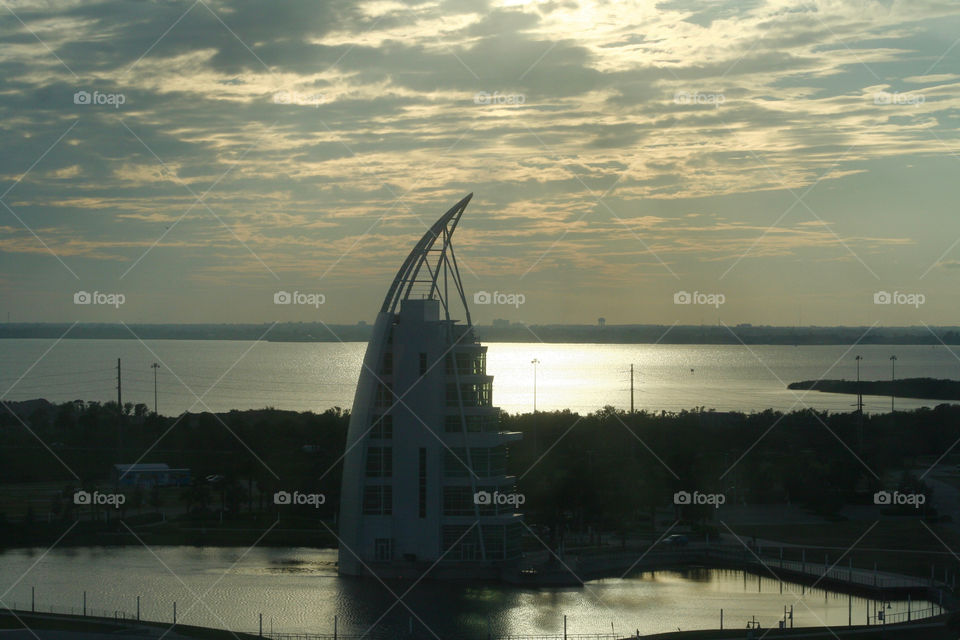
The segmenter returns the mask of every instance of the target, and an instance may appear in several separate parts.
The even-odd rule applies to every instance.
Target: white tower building
[[[507,443],[519,439],[520,434],[500,432],[497,408],[492,405],[492,377],[486,374],[486,348],[476,341],[451,239],[472,194],[468,195],[437,220],[414,247],[392,282],[376,320],[361,370],[349,425],[343,471],[339,525],[339,573],[349,575],[410,575],[418,570],[435,569],[434,574],[495,576],[519,559],[522,522],[513,501],[492,499],[512,495],[516,479],[506,475]],[[454,302],[464,315],[464,324],[451,317]]]

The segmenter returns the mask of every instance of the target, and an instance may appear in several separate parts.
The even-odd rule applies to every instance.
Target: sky
[[[468,193],[475,193],[453,238],[467,294],[493,303],[470,304],[474,322],[593,323],[603,316],[608,324],[960,325],[960,217],[957,204],[960,150],[960,5],[952,1],[588,1],[498,2],[482,0],[400,1],[0,0],[0,319],[15,322],[371,322],[404,256],[433,220]],[[275,304],[279,292],[296,293],[293,304]]]

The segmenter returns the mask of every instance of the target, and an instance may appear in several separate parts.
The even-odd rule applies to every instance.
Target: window
[[[364,488],[363,505],[363,515],[392,515],[392,486],[388,485],[369,485]]]
[[[427,454],[425,448],[419,448],[419,485],[418,489],[419,507],[419,518],[426,518],[427,472]]]
[[[469,415],[464,417],[465,419],[467,432],[472,433],[478,432],[493,433],[499,432],[499,427],[498,416],[494,415]],[[449,433],[458,433],[462,432],[461,416],[458,414],[453,414],[445,416],[445,431]]]
[[[474,515],[474,496],[470,487],[458,486],[449,486],[443,488],[443,515],[448,516],[467,516]]]
[[[466,458],[466,453],[464,448],[455,448],[444,451],[444,477],[465,477],[469,475],[468,462]]]
[[[450,353],[445,360],[445,370],[447,375],[454,375],[454,368],[453,364],[456,360],[456,374],[461,375],[485,375],[486,371],[485,367],[486,353],[481,350],[477,351],[473,351]]]
[[[375,551],[375,561],[388,561],[392,560],[392,539],[386,538],[376,538],[374,543]]]
[[[381,370],[382,375],[392,375],[393,371],[393,355],[392,351],[386,351],[383,355],[383,360]]]
[[[394,397],[392,386],[392,384],[386,384],[382,382],[379,382],[377,389],[375,401],[375,406],[379,408],[388,408],[393,405]]]
[[[393,427],[393,417],[390,413],[384,415],[374,416],[374,422],[370,431],[369,437],[375,439],[392,439]]]
[[[475,474],[480,477],[486,477],[502,475],[506,474],[507,449],[503,446],[488,448],[471,448],[469,462],[464,448],[453,448],[445,451],[444,464],[444,477],[466,477],[469,473],[467,465],[471,463]]]
[[[387,447],[369,446],[367,452],[366,477],[388,477],[392,476],[392,447]]]
[[[459,525],[444,525],[442,529],[442,544],[446,554],[443,559],[454,561],[469,561],[482,559],[482,552],[479,542],[479,537],[476,526],[471,530],[469,526]]]
[[[460,384],[460,396],[464,407],[470,407],[491,406],[492,402],[492,383],[488,382],[482,383],[464,383]],[[454,407],[458,406],[457,386],[453,383],[448,383],[446,390],[446,403],[448,407]]]
[[[427,370],[427,354],[422,352],[419,355],[419,375],[422,376],[426,374]]]

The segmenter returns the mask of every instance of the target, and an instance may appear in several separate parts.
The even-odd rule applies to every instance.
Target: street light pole
[[[857,402],[858,412],[862,413],[863,404],[862,403],[862,395],[860,385],[860,362],[863,358],[859,354],[855,357],[857,369],[857,395],[858,397]]]
[[[535,358],[531,362],[533,365],[534,370],[533,391],[533,410],[534,414],[536,413],[537,399],[537,365],[541,362]]]
[[[537,411],[536,407],[537,385],[537,365],[541,362],[536,358],[530,361],[533,366],[534,370],[533,406],[533,446],[535,454],[538,450],[538,439],[536,415]]]
[[[158,363],[154,362],[151,367],[154,371],[154,380],[155,410],[155,414],[158,415],[158,405],[157,400],[158,396],[157,391],[157,371],[159,367]]]
[[[895,378],[895,363],[897,359],[897,355],[890,355],[891,367],[891,413],[895,412],[894,411],[895,389],[894,390]]]

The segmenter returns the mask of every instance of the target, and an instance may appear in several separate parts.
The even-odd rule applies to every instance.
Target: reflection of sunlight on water
[[[851,378],[856,374],[850,357],[844,357],[845,346],[813,346],[729,345],[488,343],[488,372],[494,376],[494,403],[510,413],[533,410],[533,358],[538,359],[538,409],[590,412],[609,404],[619,408],[629,407],[629,366],[635,364],[635,400],[637,409],[677,411],[702,406],[724,410],[789,409],[798,399],[784,383],[821,378]],[[203,402],[214,411],[256,409],[271,406],[281,409],[323,411],[334,406],[350,408],[366,343],[311,343],[151,340],[147,343],[189,387],[210,389]],[[59,385],[51,374],[87,369],[107,351],[124,360],[124,388],[132,401],[153,404],[153,378],[147,373],[154,358],[149,352],[130,340],[64,340],[48,357],[40,358],[53,341],[8,339],[0,359],[11,370],[31,372],[10,394],[10,399],[23,400],[44,397],[56,403],[78,399],[110,401],[109,388],[80,381],[70,386]],[[896,345],[898,377],[957,378],[957,362],[948,349]],[[890,347],[886,345],[859,345],[864,379],[888,379]],[[195,399],[184,386],[161,379],[161,412],[171,416],[195,406]],[[809,393],[803,399],[814,408],[850,411],[851,398],[841,394]],[[867,411],[886,411],[889,399],[866,397]],[[901,409],[936,405],[936,401],[897,400]]]
[[[4,600],[28,605],[31,586],[36,586],[39,605],[79,606],[87,590],[90,608],[134,611],[136,595],[141,595],[144,618],[168,622],[173,601],[178,601],[178,619],[185,624],[255,631],[259,613],[263,613],[265,631],[331,633],[334,616],[338,616],[341,634],[363,634],[413,583],[409,581],[388,581],[392,594],[376,580],[337,577],[335,550],[260,548],[248,550],[224,548],[157,547],[155,557],[143,547],[54,549],[43,557],[27,549],[0,553],[0,589],[5,589],[29,571]],[[494,634],[554,634],[562,632],[564,615],[568,616],[568,633],[605,633],[612,627],[625,635],[683,629],[716,628],[721,607],[729,627],[741,627],[754,614],[766,628],[776,625],[784,606],[795,605],[796,626],[846,625],[848,596],[804,589],[785,583],[782,595],[777,581],[731,570],[694,569],[640,574],[628,578],[593,581],[581,588],[520,589],[504,585],[419,582],[404,598],[404,603],[442,637],[485,637],[488,626]],[[386,639],[406,630],[412,616],[405,606],[397,605],[377,624]],[[854,621],[864,620],[867,600],[852,598]],[[907,603],[892,603],[892,611],[904,611]],[[193,596],[208,592],[200,605]],[[915,602],[915,610],[929,603]]]

